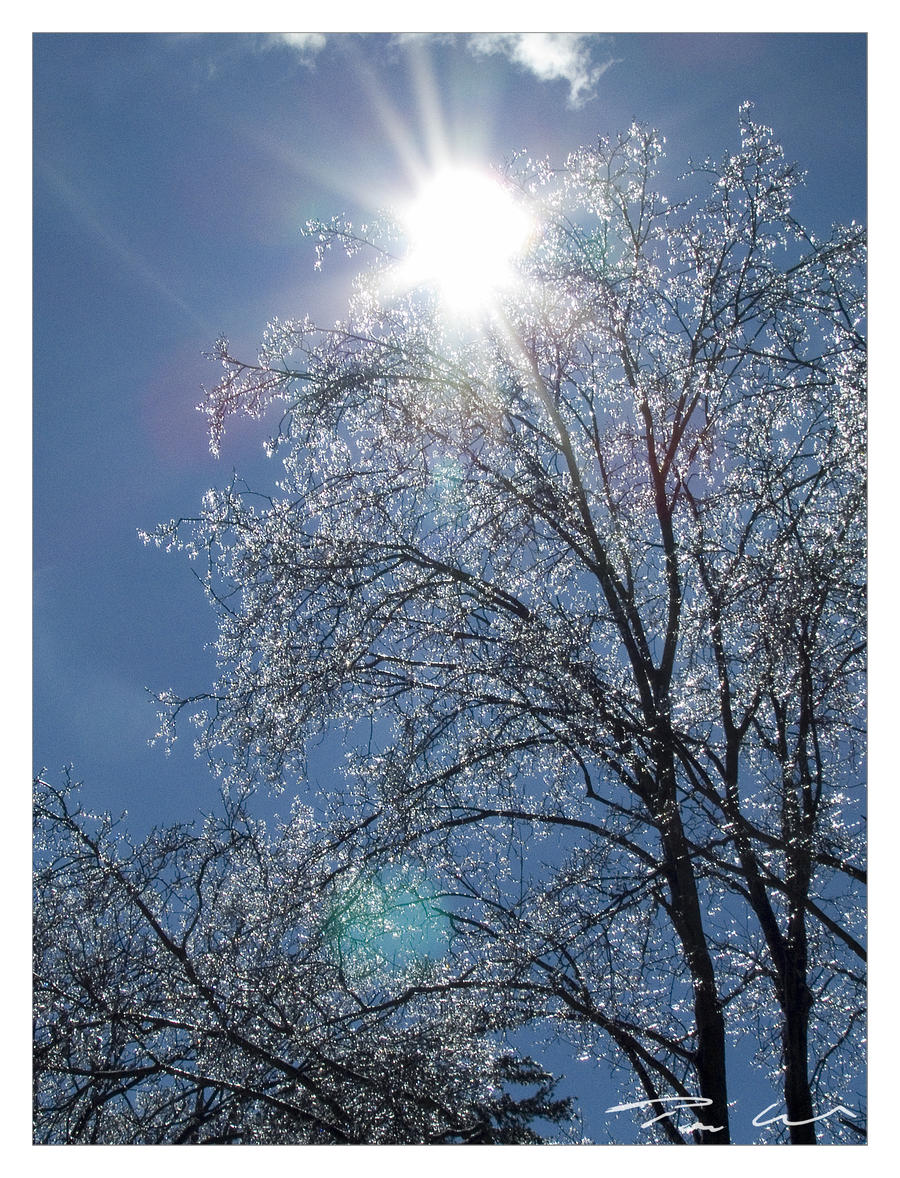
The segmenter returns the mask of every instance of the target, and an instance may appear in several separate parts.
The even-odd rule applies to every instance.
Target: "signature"
[[[651,1109],[655,1106],[673,1106],[642,1123],[640,1128],[647,1128],[664,1119],[677,1116],[680,1111],[703,1108],[712,1104],[712,1099],[701,1096],[674,1096],[615,1105],[604,1110],[607,1114],[642,1109]],[[805,1120],[792,1121],[783,1113],[767,1115],[781,1103],[777,1101],[765,1108],[752,1119],[753,1127],[761,1128],[778,1123],[788,1127],[809,1124],[826,1119],[840,1113],[855,1119],[857,1114],[839,1103],[827,1112]],[[699,1121],[695,1121],[683,1128],[683,1132],[718,1132],[723,1130],[724,1126],[709,1125]]]

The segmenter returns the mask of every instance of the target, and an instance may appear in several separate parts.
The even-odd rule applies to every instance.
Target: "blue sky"
[[[341,212],[361,219],[410,190],[413,166],[427,164],[441,138],[454,153],[491,163],[521,148],[561,160],[569,150],[638,119],[655,124],[667,136],[673,172],[692,156],[717,155],[736,144],[737,106],[747,97],[810,174],[801,215],[825,230],[832,220],[865,219],[865,40],[862,36],[737,34],[534,38],[474,36],[401,38],[346,35],[298,39],[242,35],[50,35],[35,41],[34,629],[35,649],[34,764],[53,770],[71,760],[99,805],[128,809],[137,823],[190,812],[210,797],[210,781],[185,744],[168,759],[146,746],[155,718],[144,687],[199,690],[210,681],[212,617],[185,561],[140,546],[136,530],[195,509],[205,488],[238,473],[272,478],[252,422],[231,428],[219,462],[209,456],[198,403],[201,385],[216,375],[202,354],[223,331],[250,355],[269,316],[308,313],[327,322],[341,314],[348,270],[339,264],[315,274],[311,245],[298,231],[307,218]]]
[[[747,98],[809,175],[799,217],[825,233],[832,221],[866,220],[866,40],[860,35],[727,34],[717,35],[466,36],[400,38],[384,35],[283,38],[259,35],[42,35],[34,42],[34,374],[33,417],[34,767],[54,772],[71,761],[94,808],[129,811],[134,828],[190,816],[215,798],[215,785],[184,739],[169,758],[146,744],[154,729],[154,709],[144,689],[202,690],[212,679],[213,618],[186,561],[140,545],[137,530],[196,509],[205,490],[238,472],[257,484],[277,474],[261,453],[262,430],[251,423],[232,425],[217,461],[209,455],[202,416],[193,409],[217,370],[201,356],[221,331],[251,355],[269,317],[308,314],[325,322],[341,315],[348,271],[341,263],[313,272],[313,246],[298,233],[306,218],[342,212],[363,220],[379,206],[402,198],[441,141],[456,155],[489,163],[522,148],[561,161],[570,150],[639,119],[657,126],[666,137],[673,175],[692,157],[721,154],[737,145],[737,106]]]

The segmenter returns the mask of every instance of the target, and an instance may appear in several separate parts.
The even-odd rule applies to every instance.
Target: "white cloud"
[[[270,34],[267,40],[269,46],[283,46],[291,49],[298,54],[304,64],[310,64],[316,55],[324,48],[327,39],[325,34],[317,32],[287,32]]]
[[[594,88],[600,77],[615,61],[611,58],[599,64],[594,63],[592,51],[597,39],[590,34],[552,32],[548,33],[474,33],[469,38],[468,44],[471,51],[482,54],[503,54],[513,62],[530,71],[541,80],[565,80],[569,86],[569,106],[579,107],[592,96]]]

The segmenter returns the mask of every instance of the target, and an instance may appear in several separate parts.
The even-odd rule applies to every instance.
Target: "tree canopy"
[[[391,216],[364,230],[340,220],[309,226],[321,253],[338,246],[364,260],[345,323],[273,320],[252,363],[216,344],[223,375],[205,397],[214,449],[231,413],[281,414],[269,451],[283,462],[277,486],[254,492],[237,479],[206,496],[201,514],[161,526],[151,538],[199,558],[218,621],[219,681],[200,695],[162,694],[164,738],[188,715],[200,730],[197,742],[234,798],[262,783],[305,795],[309,749],[326,734],[343,731],[347,752],[304,840],[344,840],[380,887],[407,871],[439,922],[440,949],[419,964],[427,991],[448,996],[469,1039],[494,1052],[491,1028],[532,1027],[625,1070],[631,1100],[703,1094],[702,1125],[667,1118],[651,1131],[667,1142],[729,1143],[729,1043],[748,1043],[783,1095],[792,1143],[857,1139],[857,1130],[821,1113],[864,1101],[863,836],[865,617],[865,234],[858,225],[835,226],[826,237],[801,226],[792,210],[802,176],[745,106],[735,153],[692,165],[669,200],[658,191],[664,144],[643,126],[576,152],[560,167],[518,156],[494,180],[534,226],[511,282],[470,315],[450,313],[437,285],[400,283],[405,225]],[[443,1024],[432,1000],[414,999],[403,970],[378,982],[421,1036]],[[194,896],[217,856],[247,858],[241,839],[206,850],[210,832],[184,841]],[[394,1043],[371,995],[360,998],[367,1066],[383,1067]],[[438,1078],[424,1049],[418,1087],[444,1107],[448,1085],[481,1083],[467,1071]],[[227,937],[226,908],[211,906],[179,943]],[[242,909],[260,964],[276,933]],[[286,881],[292,843],[268,847],[265,870]],[[240,1056],[229,1082],[259,1088],[256,1057]],[[304,920],[321,930],[322,891],[313,886]],[[337,1002],[327,969],[314,990]],[[238,1001],[208,981],[211,991],[207,1004]],[[441,1133],[459,1125],[419,1109]]]
[[[205,820],[201,828],[161,827],[136,846],[116,824],[83,812],[77,785],[36,783],[35,1058],[36,1141],[49,1143],[174,1144],[531,1143],[542,1139],[532,1125],[570,1122],[570,1102],[552,1098],[553,1078],[529,1060],[497,1046],[491,1014],[460,1005],[440,985],[428,984],[412,943],[394,943],[404,912],[416,911],[420,928],[433,918],[407,878],[382,881],[363,864],[354,866],[346,844],[325,842],[302,806],[272,834],[237,805]]]

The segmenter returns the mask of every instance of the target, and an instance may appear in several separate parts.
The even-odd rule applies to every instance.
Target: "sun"
[[[517,279],[515,263],[524,252],[533,231],[533,222],[524,206],[492,176],[471,166],[445,167],[425,181],[402,217],[409,237],[409,253],[401,269],[401,283],[408,288],[423,286],[435,289],[444,308],[453,314],[471,314],[488,310],[501,293],[511,290]]]

